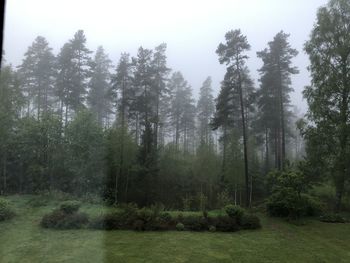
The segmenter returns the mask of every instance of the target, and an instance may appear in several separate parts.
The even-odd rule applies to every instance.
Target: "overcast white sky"
[[[281,30],[291,34],[290,39],[291,45],[300,52],[294,63],[300,70],[300,74],[292,79],[295,91],[292,95],[292,100],[302,111],[306,111],[306,103],[302,99],[301,91],[309,82],[309,75],[307,71],[308,59],[303,50],[303,44],[307,40],[316,17],[317,8],[326,4],[327,0],[216,0],[212,1],[198,0],[95,0],[7,0],[5,23],[5,43],[4,47],[7,61],[16,66],[21,63],[22,58],[27,48],[38,35],[46,37],[54,51],[56,55],[64,43],[71,38],[78,29],[83,29],[87,38],[87,45],[92,50],[96,50],[97,46],[103,45],[115,65],[122,51],[135,55],[138,47],[152,48],[163,42],[168,43],[168,65],[174,70],[180,70],[193,88],[196,96],[202,83],[207,76],[212,76],[214,89],[216,95],[220,87],[219,83],[224,77],[225,67],[219,64],[215,51],[218,44],[224,40],[224,35],[228,30],[240,28],[247,37],[252,47],[248,65],[258,87],[258,76],[257,69],[261,66],[261,62],[256,56],[256,52],[264,49],[269,41]]]

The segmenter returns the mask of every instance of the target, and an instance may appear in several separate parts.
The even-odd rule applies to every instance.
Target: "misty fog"
[[[256,57],[256,52],[262,50],[278,31],[282,30],[290,35],[290,44],[299,51],[299,55],[294,59],[294,63],[300,70],[300,74],[293,76],[293,87],[295,91],[292,95],[292,101],[302,112],[306,112],[306,103],[302,99],[301,91],[305,85],[309,85],[308,60],[303,50],[303,46],[308,37],[315,20],[317,8],[326,4],[327,0],[295,0],[291,1],[269,0],[264,1],[256,0],[185,1],[164,1],[160,0],[142,1],[133,0],[123,1],[102,0],[98,1],[71,0],[56,1],[36,0],[32,1],[22,0],[12,0],[7,2],[5,26],[5,45],[6,59],[14,65],[19,65],[27,48],[38,35],[44,36],[48,41],[56,54],[65,42],[79,29],[84,30],[87,38],[87,46],[92,50],[96,50],[97,46],[102,45],[115,65],[123,51],[135,55],[138,47],[151,48],[163,42],[168,44],[167,53],[169,67],[175,71],[180,70],[194,90],[194,95],[198,97],[199,87],[207,76],[212,76],[215,95],[218,92],[225,70],[218,62],[215,52],[218,43],[222,41],[225,33],[232,28],[240,28],[247,37],[252,47],[249,53],[250,58],[248,64],[256,85],[258,85],[259,76],[256,70],[261,67],[261,60]]]

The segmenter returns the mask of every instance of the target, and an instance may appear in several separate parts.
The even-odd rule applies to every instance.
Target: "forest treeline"
[[[37,193],[56,190],[79,195],[100,195],[114,203],[133,202],[143,205],[161,202],[170,207],[213,208],[228,199],[235,203],[248,206],[255,201],[263,200],[269,193],[265,176],[272,170],[283,171],[295,167],[303,172],[308,183],[334,181],[339,205],[347,185],[349,169],[349,85],[350,38],[348,32],[350,21],[350,4],[344,0],[331,0],[328,5],[319,9],[316,23],[304,49],[310,59],[311,86],[305,88],[304,95],[309,105],[309,112],[302,120],[289,100],[292,89],[291,77],[299,71],[292,61],[299,53],[289,43],[289,35],[281,30],[266,44],[266,48],[256,53],[262,62],[257,83],[252,80],[247,64],[250,45],[245,35],[239,30],[232,30],[226,33],[224,40],[216,49],[218,60],[226,69],[218,96],[214,97],[211,77],[204,79],[196,101],[191,87],[180,71],[171,70],[167,63],[166,51],[167,45],[163,43],[153,49],[139,48],[135,58],[124,52],[113,64],[101,45],[94,53],[88,49],[84,30],[78,30],[56,55],[45,38],[39,35],[28,48],[20,65],[15,68],[5,62],[2,66],[0,80],[0,143],[1,193]]]

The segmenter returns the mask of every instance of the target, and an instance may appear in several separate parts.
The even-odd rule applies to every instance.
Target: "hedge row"
[[[46,228],[63,229],[70,229],[88,227],[93,229],[114,230],[158,231],[164,230],[211,231],[233,232],[242,229],[255,229],[261,227],[259,218],[257,216],[247,213],[241,207],[230,205],[225,208],[226,215],[209,216],[206,211],[201,215],[185,215],[181,213],[174,217],[170,213],[162,211],[157,207],[139,209],[136,205],[130,204],[120,207],[116,212],[112,212],[96,217],[89,221],[87,215],[78,211],[81,204],[74,202],[65,202],[60,207],[42,218],[41,225]]]

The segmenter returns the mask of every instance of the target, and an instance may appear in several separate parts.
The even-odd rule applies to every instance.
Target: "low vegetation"
[[[5,221],[3,220],[11,219],[15,214],[14,210],[8,200],[1,198],[0,199],[0,221]]]
[[[80,203],[76,201],[69,201],[62,203],[59,209],[54,209],[51,213],[44,215],[41,221],[41,226],[45,228],[66,229],[78,229],[84,227],[88,222],[88,217],[86,213],[81,213],[78,211],[80,207]]]
[[[172,262],[176,263],[185,262],[254,262],[316,262],[349,262],[350,224],[345,223],[327,223],[321,222],[316,218],[305,218],[305,224],[301,226],[291,224],[282,219],[258,214],[261,221],[262,228],[258,230],[248,230],[231,233],[218,232],[214,227],[215,232],[205,231],[200,232],[196,231],[108,231],[86,228],[75,230],[62,230],[48,229],[39,226],[39,222],[44,215],[59,207],[61,202],[50,201],[44,206],[33,207],[27,204],[34,196],[10,196],[6,198],[16,211],[17,216],[10,220],[0,222],[0,263],[19,262],[43,262],[47,263],[60,262],[88,263],[105,262],[124,262],[128,263],[149,262]],[[108,214],[117,209],[111,207],[82,202],[78,211],[85,213],[91,218],[95,218],[102,213]],[[188,215],[203,215],[199,212],[172,211],[165,215],[174,217],[181,213],[184,217]],[[224,211],[209,211],[207,216],[224,215]],[[179,223],[178,230],[185,230],[185,226]]]
[[[76,201],[68,201],[61,204],[59,209],[56,209],[49,213],[44,215],[41,221],[41,226],[46,228],[65,229],[75,229],[84,227],[88,224],[91,229],[112,230],[158,231],[164,230],[211,231],[232,232],[244,229],[256,229],[261,227],[259,218],[255,215],[248,213],[243,209],[238,206],[229,205],[225,207],[226,214],[222,213],[221,214],[204,212],[183,213],[181,212],[176,214],[163,211],[161,206],[156,205],[149,208],[139,208],[134,204],[128,204],[120,206],[112,211],[96,216],[89,220],[87,214],[79,212],[80,203]]]

